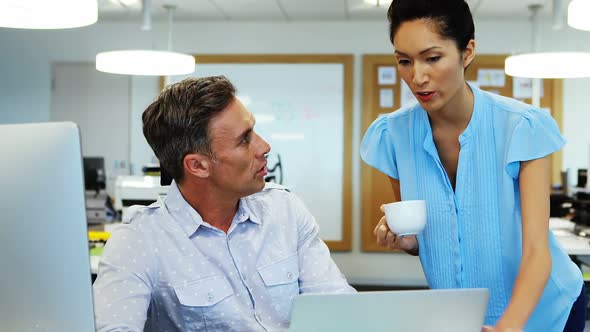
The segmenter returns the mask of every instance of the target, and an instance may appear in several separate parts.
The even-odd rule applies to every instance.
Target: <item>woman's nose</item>
[[[426,71],[422,66],[418,65],[414,67],[414,73],[412,81],[415,85],[421,86],[428,82],[429,78],[429,77]]]

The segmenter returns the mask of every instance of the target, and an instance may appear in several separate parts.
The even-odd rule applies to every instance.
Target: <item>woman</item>
[[[549,229],[549,155],[562,147],[565,142],[551,116],[546,112],[515,100],[488,93],[468,84],[465,79],[465,71],[475,57],[474,24],[468,5],[462,0],[393,0],[388,12],[390,38],[393,44],[399,73],[418,100],[417,104],[380,117],[371,125],[362,141],[361,154],[364,161],[389,176],[395,200],[425,199],[427,204],[428,221],[423,233],[417,236],[399,238],[389,230],[383,217],[374,231],[380,244],[419,256],[430,288],[487,287],[491,293],[483,330],[494,331],[582,331],[584,327],[586,303],[581,272],[559,246]]]

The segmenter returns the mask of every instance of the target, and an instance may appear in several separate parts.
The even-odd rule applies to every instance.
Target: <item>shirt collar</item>
[[[199,227],[206,223],[195,209],[185,200],[176,183],[172,181],[164,201],[169,213],[173,216],[175,221],[181,226],[188,237],[192,236],[197,231]],[[257,215],[253,213],[251,209],[245,201],[249,198],[248,197],[240,199],[238,209],[232,222],[242,223],[243,222],[250,221],[257,224],[261,224],[261,220]]]
[[[261,220],[260,215],[254,212],[252,207],[248,204],[252,198],[248,196],[241,199],[240,198],[237,216],[237,222],[251,221],[252,222],[259,225],[262,223]]]
[[[481,109],[483,106],[483,100],[482,91],[478,88],[474,86],[469,82],[468,85],[472,92],[474,97],[474,106],[471,118],[465,130],[460,134],[459,139],[460,143],[463,143],[466,139],[470,138],[473,132],[477,132],[477,128],[479,124],[479,121],[481,117]]]
[[[466,128],[459,136],[459,142],[462,144],[471,137],[472,133],[477,131],[477,127],[479,126],[479,121],[481,117],[482,108],[484,107],[484,97],[481,90],[470,83],[467,83],[474,96],[474,106],[471,118]],[[432,129],[429,121],[427,112],[419,106],[422,111],[423,122],[425,125],[426,135],[423,144],[423,148],[432,155],[437,155],[436,148],[433,140]]]

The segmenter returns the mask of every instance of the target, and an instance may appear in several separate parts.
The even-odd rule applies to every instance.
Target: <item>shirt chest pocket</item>
[[[258,268],[258,272],[266,286],[270,287],[279,285],[288,284],[298,281],[299,277],[298,260],[297,254],[294,254],[262,267]]]
[[[179,329],[190,331],[224,331],[230,329],[227,325],[227,320],[223,319],[224,315],[232,316],[237,315],[231,301],[233,293],[231,285],[225,276],[219,275],[181,284],[173,287],[180,306],[173,306],[170,311],[176,313],[172,316],[178,318]]]
[[[270,304],[282,321],[289,321],[293,299],[299,294],[299,277],[298,256],[295,254],[259,268],[258,272],[264,284]]]
[[[228,280],[223,276],[214,276],[173,287],[180,304],[185,306],[194,307],[210,307],[233,295],[233,290]]]

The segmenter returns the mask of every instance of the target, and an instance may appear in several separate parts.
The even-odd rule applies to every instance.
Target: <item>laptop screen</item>
[[[487,289],[446,289],[439,290],[392,291],[376,292],[364,292],[353,294],[305,294],[298,296],[295,300],[291,320],[290,331],[296,332],[331,331],[347,332],[362,331],[383,332],[387,331],[420,332],[428,331],[459,332],[480,332],[483,324],[489,296]]]

